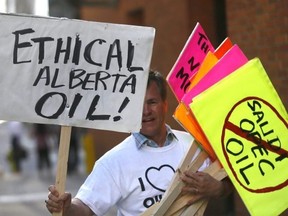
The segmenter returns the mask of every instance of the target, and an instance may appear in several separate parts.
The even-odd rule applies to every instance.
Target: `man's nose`
[[[144,103],[143,108],[143,115],[145,115],[149,113],[150,111],[149,105],[146,103]]]

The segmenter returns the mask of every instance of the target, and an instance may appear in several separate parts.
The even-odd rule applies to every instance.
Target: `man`
[[[60,197],[54,185],[49,187],[50,192],[46,201],[47,208],[51,213],[63,210],[63,215],[68,216],[80,215],[82,216],[103,215],[115,204],[118,210],[118,215],[125,215],[134,216],[139,215],[156,202],[160,201],[175,172],[191,143],[193,139],[188,133],[180,131],[172,130],[169,126],[165,124],[165,117],[168,109],[167,98],[167,85],[166,81],[159,72],[150,71],[142,116],[142,127],[139,133],[133,133],[119,144],[108,152],[96,162],[93,170],[79,190],[75,198],[71,199],[71,193],[66,193]],[[197,193],[198,198],[209,197],[218,197],[226,193],[227,189],[224,182],[216,180],[209,175],[202,172],[192,173],[187,172],[182,175],[182,179],[186,184],[182,192]],[[201,169],[209,166],[209,161],[205,161]]]

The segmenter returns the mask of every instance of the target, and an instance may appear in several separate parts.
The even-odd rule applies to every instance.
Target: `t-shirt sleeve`
[[[111,207],[117,203],[121,196],[121,193],[118,186],[115,182],[112,174],[108,168],[104,166],[101,162],[96,162],[92,172],[87,178],[79,190],[75,197],[81,200],[85,204],[97,215],[104,215]]]

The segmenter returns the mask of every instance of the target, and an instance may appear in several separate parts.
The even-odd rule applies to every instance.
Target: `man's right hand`
[[[59,212],[63,211],[64,215],[70,207],[71,205],[71,200],[72,198],[71,193],[64,193],[61,197],[58,191],[55,186],[56,185],[52,185],[48,187],[48,191],[49,189],[48,200],[45,200],[46,206],[46,207],[51,214],[54,212]]]

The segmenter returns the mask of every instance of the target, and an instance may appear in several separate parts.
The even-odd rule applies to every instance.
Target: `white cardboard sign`
[[[94,22],[66,19],[6,14],[0,14],[0,58],[1,62],[0,77],[0,119],[27,122],[64,125],[126,132],[139,131],[141,127],[142,112],[152,52],[155,28],[116,24]]]

